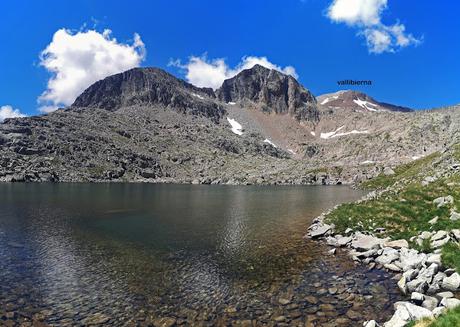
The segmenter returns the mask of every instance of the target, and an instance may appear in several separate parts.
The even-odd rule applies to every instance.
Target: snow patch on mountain
[[[320,104],[323,105],[333,100],[335,100],[339,97],[337,95],[335,96],[333,96],[325,98]]]
[[[276,148],[278,147],[271,141],[272,140],[266,139],[262,142],[267,143],[271,145]]]
[[[204,97],[200,95],[195,93],[191,93],[191,95],[200,99],[204,99]]]
[[[313,131],[312,131],[309,133],[313,136],[316,136],[316,133]]]
[[[376,109],[377,105],[373,103],[363,100],[362,100],[358,98],[356,101],[356,99],[352,101],[354,102],[361,107],[370,111],[372,111],[377,112],[381,110]],[[373,107],[375,108],[372,108]]]
[[[323,133],[320,134],[320,138],[324,139],[328,139],[332,137],[334,135],[339,131],[345,127],[346,126],[342,126],[340,127],[336,130],[331,132]]]
[[[232,128],[231,127],[232,132],[238,135],[242,135],[243,134],[242,129],[243,129],[241,124],[240,124],[234,119],[227,117],[227,121],[228,121]]]
[[[323,139],[330,139],[336,137],[344,136],[354,134],[367,134],[370,132],[366,130],[362,131],[354,130],[347,132],[338,133],[339,131],[345,127],[346,126],[342,126],[336,130],[332,132],[325,133],[321,133],[321,136],[319,136]]]

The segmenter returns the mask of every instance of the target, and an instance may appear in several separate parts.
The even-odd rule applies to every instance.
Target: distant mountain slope
[[[458,138],[460,117],[459,107],[447,109],[417,112],[381,103],[361,93],[345,92],[315,98],[310,92],[290,76],[257,65],[228,80],[217,90],[196,87],[158,68],[138,68],[108,77],[95,83],[82,93],[70,107],[44,116],[8,119],[0,127],[0,181],[135,181],[192,183],[271,184],[347,183],[368,178],[380,173],[386,166],[394,166],[443,149]]]
[[[374,112],[389,111],[409,112],[414,110],[409,108],[386,103],[380,102],[369,96],[361,92],[354,91],[350,90],[340,91],[333,93],[321,95],[317,97],[318,103],[322,106],[329,108],[329,107],[338,108],[349,109],[354,110],[359,112],[368,111]]]

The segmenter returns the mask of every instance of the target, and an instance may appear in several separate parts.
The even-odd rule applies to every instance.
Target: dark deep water
[[[170,323],[201,326],[254,325],[304,326],[307,320],[318,326],[358,326],[367,318],[385,319],[391,315],[393,299],[398,297],[395,282],[385,273],[377,270],[367,273],[366,267],[356,266],[345,254],[330,255],[326,245],[301,239],[311,220],[326,209],[338,203],[355,200],[363,193],[343,186],[208,186],[129,184],[0,184],[0,324],[18,324],[29,321],[40,321],[52,325],[88,325],[92,324],[146,326],[162,317],[166,327]]]

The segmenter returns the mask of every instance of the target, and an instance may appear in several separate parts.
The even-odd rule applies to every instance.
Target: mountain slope
[[[257,65],[228,80],[215,92],[210,89],[196,87],[157,68],[138,68],[108,77],[94,84],[82,93],[70,107],[44,116],[8,119],[0,127],[0,181],[146,181],[153,182],[265,184],[348,183],[374,176],[388,166],[395,166],[443,149],[458,137],[460,117],[458,108],[418,112],[356,110],[345,105],[341,107],[321,105],[311,93],[290,76]],[[360,94],[360,100],[376,101]]]

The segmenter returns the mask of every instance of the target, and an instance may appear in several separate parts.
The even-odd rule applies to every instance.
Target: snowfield
[[[358,98],[357,100],[353,100],[353,102],[354,102],[361,107],[370,111],[378,112],[382,110],[380,110],[376,109],[377,105],[373,103],[366,101],[362,100]],[[372,108],[373,107],[375,108]]]
[[[232,128],[231,127],[232,132],[238,135],[242,135],[243,134],[242,129],[243,129],[241,124],[240,124],[234,119],[230,119],[232,118],[227,117],[227,121],[228,121]]]
[[[321,133],[320,137],[323,139],[330,139],[336,137],[344,136],[354,134],[367,134],[370,132],[366,130],[363,131],[353,130],[349,132],[345,132],[339,133],[337,132],[341,130],[346,126],[342,126],[336,130],[332,132],[325,133]]]

